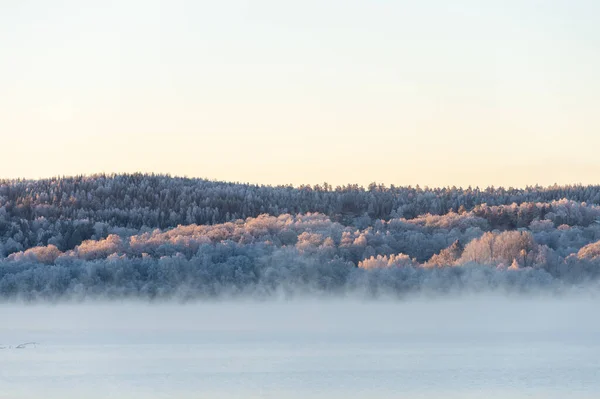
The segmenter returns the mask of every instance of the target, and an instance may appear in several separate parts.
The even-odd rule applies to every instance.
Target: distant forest
[[[401,297],[415,292],[427,295],[487,291],[528,293],[538,289],[554,292],[586,286],[597,286],[600,274],[600,186],[563,186],[515,188],[433,188],[384,186],[373,183],[365,188],[354,184],[335,188],[326,183],[314,186],[264,186],[155,175],[127,174],[82,176],[39,180],[0,180],[0,300],[47,300],[132,297],[187,300],[234,296],[357,295]]]

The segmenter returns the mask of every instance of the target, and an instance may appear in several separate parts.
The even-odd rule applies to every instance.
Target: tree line
[[[50,299],[99,297],[194,298],[230,295],[326,295],[352,292],[367,295],[402,295],[413,292],[445,293],[495,289],[524,292],[540,289],[560,290],[568,286],[596,283],[600,268],[600,207],[597,203],[598,186],[532,187],[524,189],[487,188],[483,189],[388,187],[373,184],[368,187],[292,186],[271,187],[154,175],[101,175],[41,180],[5,180],[0,183],[0,299]]]

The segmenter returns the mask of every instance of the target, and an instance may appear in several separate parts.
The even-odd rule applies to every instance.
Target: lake
[[[597,319],[597,301],[590,297],[560,297],[515,298],[478,296],[465,298],[418,299],[401,301],[316,300],[263,302],[237,301],[194,304],[96,303],[28,306],[16,304],[0,305],[0,366],[0,398],[290,398],[600,398],[600,323]],[[30,340],[39,343],[23,349],[14,347]]]

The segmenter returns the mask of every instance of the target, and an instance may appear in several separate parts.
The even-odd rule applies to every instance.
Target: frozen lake
[[[595,300],[580,298],[514,300],[478,297],[466,299],[398,302],[316,301],[264,303],[218,303],[198,305],[152,305],[124,303],[46,306],[0,305],[0,346],[8,347],[0,351],[0,398],[272,398],[600,398],[600,324]],[[16,345],[29,341],[40,342],[36,348],[14,349]]]

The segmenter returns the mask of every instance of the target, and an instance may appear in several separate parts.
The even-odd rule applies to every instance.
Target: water
[[[355,301],[272,303],[218,303],[199,305],[100,304],[44,306],[0,305],[0,344],[13,346],[26,341],[40,342],[36,348],[0,350],[0,398],[386,398],[600,398],[600,324],[597,320],[594,301],[587,299],[547,299],[511,300],[500,298],[471,298],[452,300],[360,303]]]

